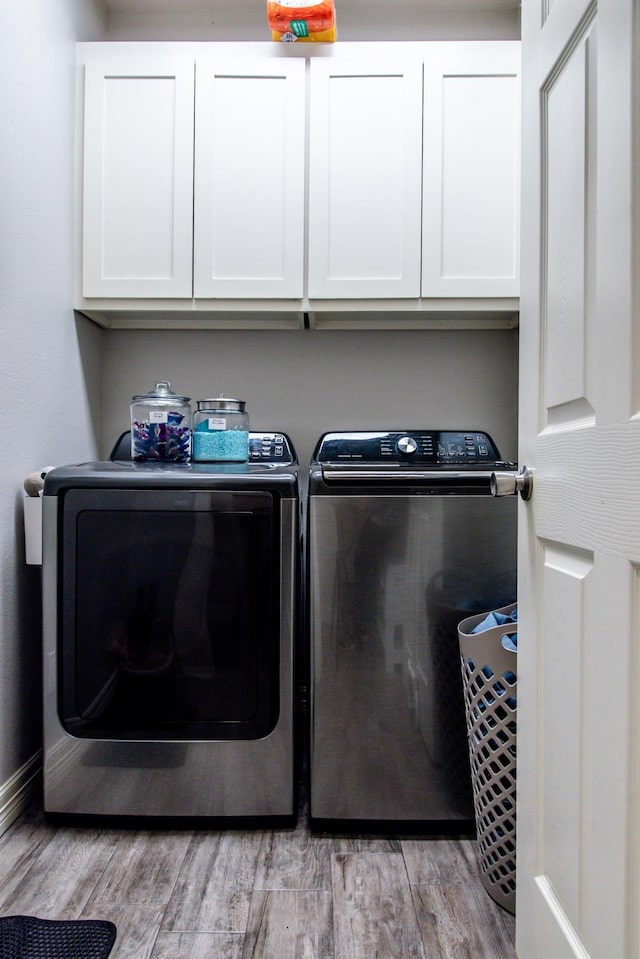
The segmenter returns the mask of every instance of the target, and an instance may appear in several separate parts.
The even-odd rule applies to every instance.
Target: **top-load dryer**
[[[46,475],[43,499],[44,705],[44,806],[46,814],[185,819],[267,817],[289,822],[295,814],[294,763],[294,678],[298,561],[298,465],[293,447],[284,433],[251,433],[249,463],[137,463],[119,460],[56,468]]]

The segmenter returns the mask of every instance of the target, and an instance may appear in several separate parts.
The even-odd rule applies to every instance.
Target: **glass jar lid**
[[[215,410],[231,412],[245,412],[246,402],[237,399],[221,397],[197,400],[197,410]]]
[[[146,401],[174,403],[189,403],[190,397],[178,395],[172,391],[169,381],[158,381],[154,389],[144,394],[139,394],[132,397],[132,402],[142,402]]]

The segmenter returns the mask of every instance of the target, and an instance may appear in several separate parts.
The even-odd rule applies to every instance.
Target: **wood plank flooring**
[[[113,920],[119,932],[110,959],[428,959],[515,959],[513,918],[490,899],[479,882],[474,843],[468,839],[315,835],[310,833],[304,808],[295,829],[261,830],[134,830],[47,825],[38,807],[32,809],[0,837],[0,915],[26,914],[53,919],[100,918]]]

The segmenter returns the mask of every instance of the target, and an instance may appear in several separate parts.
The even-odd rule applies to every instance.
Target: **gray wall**
[[[4,421],[0,483],[0,788],[40,749],[40,620],[39,569],[25,566],[21,499],[25,475],[46,464],[93,455],[101,432],[101,331],[73,315],[73,230],[76,40],[102,38],[106,23],[102,9],[89,0],[26,0],[0,3],[0,223],[0,330],[0,406]]]
[[[520,10],[518,0],[336,0],[336,13],[338,41],[401,40],[520,39]],[[164,0],[106,0],[110,8],[108,40],[132,40],[267,41],[271,39],[266,20],[266,0],[178,0],[172,5]],[[174,8],[166,12],[168,5]]]
[[[302,464],[308,463],[316,439],[324,431],[334,429],[401,428],[483,428],[492,434],[505,458],[516,458],[517,356],[517,331],[259,331],[109,332],[104,341],[104,421],[103,452],[107,455],[119,433],[129,428],[129,397],[152,388],[157,379],[169,379],[174,390],[197,399],[222,394],[246,400],[252,429],[280,429],[290,434]]]

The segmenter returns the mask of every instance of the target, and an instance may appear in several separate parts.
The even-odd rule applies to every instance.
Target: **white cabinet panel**
[[[310,70],[309,297],[419,297],[420,284],[421,106],[421,64],[408,56],[402,60],[349,61],[337,59],[312,59]]]
[[[220,61],[203,59],[196,60],[195,213],[194,218],[194,296],[199,297],[264,297],[301,298],[303,294],[305,89],[305,61],[278,59]]]
[[[424,155],[422,296],[434,297],[511,297],[519,294],[519,43],[514,42],[436,43],[425,55],[424,92]]]
[[[91,59],[85,66],[83,230],[83,272],[82,293],[86,297],[191,297],[192,288],[193,106],[194,82],[192,58],[156,56],[139,52],[134,54]]]

